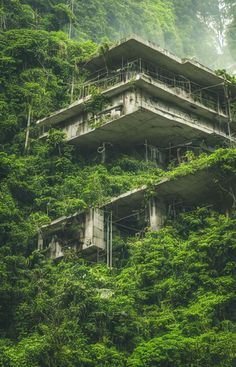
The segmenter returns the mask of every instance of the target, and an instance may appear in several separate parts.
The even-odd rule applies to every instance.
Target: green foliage
[[[27,122],[30,106],[31,112],[31,119],[34,121],[47,115],[51,111],[56,110],[67,104],[71,100],[71,96],[72,83],[80,84],[81,73],[78,69],[77,64],[94,51],[94,45],[91,43],[76,43],[69,40],[63,32],[50,32],[22,29],[18,30],[12,30],[5,32],[0,35],[0,60],[2,73],[0,78],[1,90],[0,89],[1,97],[0,109],[1,119],[0,126],[2,133],[0,139],[0,144],[8,144],[14,139],[19,143],[22,139],[22,135],[18,133],[24,130]],[[74,88],[74,92],[73,99],[80,93],[79,88]]]
[[[236,38],[235,34],[236,18],[236,6],[234,1],[232,0],[225,0],[226,9],[227,9],[229,15],[229,24],[227,28],[227,38],[229,45],[229,47],[232,57],[233,62],[235,60],[236,50]],[[234,65],[234,71],[235,69],[235,63]]]
[[[52,1],[47,0],[43,1],[41,0],[36,2],[32,0],[9,0],[2,0],[1,5],[1,30],[5,31],[14,28],[35,28],[39,30],[43,29],[51,31],[56,31],[62,29],[63,26],[68,23],[71,16],[69,9],[65,1],[52,0]]]
[[[221,76],[227,81],[233,84],[236,84],[236,77],[229,74],[227,72],[224,68],[223,70],[217,70],[216,73]]]
[[[105,108],[109,101],[108,97],[104,96],[98,88],[94,87],[91,91],[91,98],[86,102],[85,103],[85,111],[95,113],[99,112],[103,109]]]
[[[236,222],[234,208],[230,217],[202,208],[181,216],[160,232],[148,232],[143,240],[131,239],[127,244],[116,235],[114,247],[123,246],[125,257],[122,269],[109,270],[103,265],[89,266],[70,250],[59,264],[48,261],[36,248],[37,234],[40,227],[58,216],[71,214],[85,208],[102,204],[112,197],[145,184],[151,187],[164,177],[174,180],[187,174],[193,174],[200,170],[209,170],[218,186],[235,198],[236,149],[218,150],[210,156],[203,155],[197,158],[189,153],[186,157],[186,162],[166,173],[153,163],[123,155],[108,154],[110,160],[105,164],[100,163],[100,156],[81,158],[79,150],[66,143],[64,133],[52,128],[44,142],[34,140],[35,121],[77,99],[86,74],[82,66],[87,59],[97,51],[103,56],[106,64],[106,52],[110,43],[106,36],[113,40],[133,31],[181,54],[196,55],[207,61],[205,51],[202,47],[203,40],[208,42],[210,58],[214,55],[212,32],[206,33],[207,25],[212,24],[220,31],[220,19],[217,11],[218,1],[168,0],[117,1],[103,0],[74,1],[60,0],[2,0],[0,6],[0,132],[0,344],[0,367],[141,367],[160,366],[223,367],[236,366],[235,299]],[[108,102],[99,90],[94,90],[91,101],[87,103],[87,112],[98,113]],[[31,127],[30,144],[26,155],[22,155],[26,126],[30,119]],[[70,34],[83,42],[71,41],[67,36],[68,28],[72,28]],[[229,33],[230,44],[233,50],[234,33]],[[103,42],[99,47],[88,39]],[[229,8],[233,10],[233,1],[227,1]]]
[[[63,30],[74,38],[81,40],[91,39],[96,42],[102,42],[103,46],[99,49],[104,51],[109,43],[109,39],[113,41],[135,33],[185,57],[196,57],[202,61],[212,64],[212,58],[216,68],[218,59],[220,59],[219,48],[223,51],[222,40],[225,35],[225,23],[232,19],[228,32],[231,48],[234,49],[234,36],[233,32],[234,22],[231,14],[235,14],[235,5],[233,0],[225,0],[223,6],[221,0],[143,0],[139,1],[131,0],[120,0],[115,2],[110,0],[55,0],[37,1],[31,0],[15,1],[2,0],[0,14],[0,30],[5,31],[22,28],[52,31]],[[206,44],[206,48],[202,48],[202,43]]]
[[[67,257],[57,265],[47,262],[35,253],[27,261],[19,257],[9,257],[2,259],[0,276],[4,278],[4,286],[0,286],[2,311],[7,312],[11,318],[6,320],[4,325],[5,335],[0,344],[0,366],[7,366],[82,366],[150,366],[159,365],[164,367],[174,364],[180,367],[190,364],[194,367],[217,366],[234,366],[235,360],[235,273],[233,264],[236,259],[236,220],[235,215],[230,218],[203,208],[187,214],[182,214],[173,227],[168,227],[158,232],[151,232],[142,240],[132,240],[129,244],[129,263],[119,271],[110,271],[104,266],[87,266],[77,257]],[[11,308],[6,308],[10,296]],[[10,328],[9,320],[13,320]]]
[[[161,367],[174,365],[177,367],[185,367],[187,362],[189,366],[222,366],[220,367],[233,366],[235,359],[234,349],[236,344],[235,334],[231,333],[220,333],[216,335],[215,333],[207,333],[195,338],[187,338],[178,333],[173,332],[169,335],[165,335],[161,337],[155,338],[137,348],[137,349],[129,360],[128,365],[130,367],[148,367],[157,365]],[[222,345],[226,346],[222,351]]]
[[[196,56],[203,61],[211,63],[211,58],[217,54],[216,47],[218,41],[216,33],[207,25],[214,22],[217,27],[219,23],[219,0],[197,0],[183,0],[179,1],[173,0],[142,0],[138,2],[133,0],[120,0],[115,2],[108,0],[97,0],[81,1],[75,0],[73,10],[75,18],[73,25],[73,37],[78,38],[92,39],[95,41],[102,41],[106,35],[111,40],[119,39],[132,34],[137,34],[158,44],[178,54],[191,57]],[[203,51],[201,45],[203,40],[208,45]]]

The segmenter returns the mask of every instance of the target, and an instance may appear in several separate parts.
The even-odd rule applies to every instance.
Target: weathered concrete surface
[[[187,206],[206,205],[215,205],[215,207],[227,207],[230,203],[230,197],[221,188],[214,178],[211,172],[206,169],[202,169],[193,174],[189,174],[173,179],[165,178],[155,184],[153,184],[152,189],[153,194],[150,198],[155,198],[157,204],[159,199],[162,202],[170,203],[174,201],[182,203]],[[100,210],[112,211],[116,218],[117,219],[125,216],[145,205],[147,205],[148,193],[148,187],[145,185],[139,188],[131,190],[117,197],[112,198],[109,202],[101,206]],[[51,234],[56,232],[69,222],[76,218],[78,222],[84,220],[82,218],[85,212],[79,212],[72,215],[59,218],[53,221],[48,225],[41,226],[41,233],[46,234]],[[87,233],[92,231],[92,221]]]
[[[150,228],[154,231],[156,231],[160,229],[164,226],[167,215],[167,206],[165,202],[161,199],[154,198],[150,198],[149,201],[148,205],[149,219]]]
[[[85,222],[85,232],[83,241],[82,250],[87,251],[93,251],[98,248],[102,250],[105,250],[106,246],[105,241],[104,226],[105,228],[104,217],[104,213],[102,210],[96,209],[90,209],[86,211]]]
[[[64,256],[65,249],[74,249],[75,251],[79,251],[83,250],[87,253],[91,253],[98,249],[105,250],[106,246],[104,232],[105,228],[104,219],[104,214],[103,210],[95,209],[88,209],[83,212],[79,212],[69,216],[60,217],[56,220],[52,221],[49,225],[45,225],[41,227],[38,237],[38,249],[41,250],[47,248],[49,257],[56,259]],[[77,234],[73,241],[69,238],[67,243],[63,243],[60,238],[60,232],[69,230],[70,225],[76,225],[77,229],[76,230]],[[46,239],[50,239],[47,247],[46,243]]]
[[[132,34],[131,36],[123,39],[110,48],[107,54],[107,59],[106,59],[108,66],[113,65],[118,65],[127,60],[141,58],[154,64],[158,64],[164,67],[165,69],[170,70],[198,83],[205,86],[215,86],[215,88],[222,88],[222,84],[224,84],[224,79],[221,77],[216,75],[214,71],[196,61],[185,59],[181,59],[151,42],[143,40],[142,38]],[[93,58],[86,64],[86,68],[92,72],[100,69],[104,67],[104,57],[98,56]],[[236,86],[231,84],[230,89],[233,96],[236,96]]]
[[[178,95],[164,91],[164,100],[161,98],[160,89],[151,81],[140,75],[136,81],[138,88],[135,90],[129,90],[119,89],[119,93],[110,96],[109,108],[97,114],[96,121],[106,118],[99,127],[94,128],[91,122],[91,115],[82,112],[82,105],[78,103],[77,107],[81,112],[77,114],[76,106],[68,110],[66,116],[66,111],[62,111],[62,118],[66,118],[63,129],[69,141],[79,145],[83,149],[97,149],[104,141],[109,142],[119,147],[124,147],[131,144],[142,144],[146,138],[151,144],[161,147],[165,147],[171,143],[175,145],[184,143],[193,140],[208,140],[209,144],[214,143],[218,140],[229,140],[226,123],[228,119],[226,115],[219,115],[204,106],[192,105],[185,99],[185,93],[183,93],[183,98]],[[59,121],[59,115],[55,115],[42,122],[43,124]],[[231,141],[236,145],[236,139],[231,136]],[[72,118],[72,112],[76,114]]]
[[[120,117],[120,118],[109,121],[100,127],[93,129],[81,131],[79,135],[73,137],[67,140],[79,145],[79,147],[89,149],[96,149],[104,142],[109,142],[118,147],[126,147],[132,145],[144,144],[145,139],[154,146],[167,147],[170,143],[176,145],[193,140],[206,140],[210,143],[219,140],[228,140],[227,135],[223,132],[216,128],[201,124],[192,118],[185,119],[184,113],[181,117],[174,109],[172,114],[163,110],[155,110],[149,106],[141,107],[132,113]]]
[[[144,74],[137,74],[131,85],[129,80],[117,84],[109,88],[102,92],[103,95],[111,98],[115,95],[119,95],[125,91],[131,89],[135,86],[145,91],[151,95],[167,102],[178,106],[192,113],[211,119],[221,119],[223,123],[228,121],[228,116],[221,111],[217,111],[202,104],[192,98],[191,95],[181,90],[177,93],[169,86],[159,82]],[[56,125],[62,122],[68,121],[72,118],[82,113],[86,105],[86,102],[90,100],[90,95],[84,99],[78,100],[68,107],[55,112],[49,116],[37,121],[37,125]]]
[[[73,221],[73,220],[81,217],[84,215],[84,211],[79,211],[81,212],[76,212],[71,215],[65,216],[60,217],[50,222],[52,223],[45,225],[43,225],[40,230],[41,235],[45,234],[45,233],[49,234],[54,233],[60,229],[64,226],[69,222]]]

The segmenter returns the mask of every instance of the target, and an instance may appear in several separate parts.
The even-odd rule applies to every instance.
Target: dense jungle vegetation
[[[181,166],[165,172],[149,162],[124,155],[110,157],[106,164],[101,164],[99,155],[92,161],[83,157],[78,149],[67,144],[61,131],[51,130],[46,142],[36,141],[34,133],[36,120],[66,105],[77,98],[85,76],[83,65],[90,56],[99,51],[100,45],[131,33],[137,33],[180,55],[195,57],[211,65],[214,58],[221,66],[225,56],[229,61],[236,56],[236,9],[234,1],[200,0],[117,0],[0,0],[0,264],[0,367],[7,367],[187,367],[236,367],[236,300],[235,289],[236,231],[235,196],[232,185],[236,172],[236,150],[232,148],[218,150],[210,156],[190,157]],[[167,175],[172,179],[184,174],[205,168],[212,172],[217,183],[233,196],[231,216],[217,213],[211,208],[200,208],[180,215],[159,232],[147,232],[144,239],[131,238],[121,246],[126,250],[122,266],[109,270],[103,265],[89,266],[78,256],[70,252],[58,265],[48,260],[36,250],[38,228],[52,219],[92,205],[101,204],[109,198],[145,183],[151,185]],[[31,130],[29,147],[25,150],[25,141],[27,122]]]

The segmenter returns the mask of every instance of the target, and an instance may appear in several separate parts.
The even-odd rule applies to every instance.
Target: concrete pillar
[[[163,200],[155,198],[151,198],[149,201],[149,218],[150,226],[152,230],[156,231],[162,228],[165,222],[167,210],[166,205]]]
[[[84,239],[83,250],[85,250],[90,247],[91,248],[92,247],[101,249],[105,249],[104,227],[104,213],[102,210],[96,209],[90,209],[86,211],[85,220],[85,230]]]
[[[83,249],[92,245],[93,241],[93,209],[89,209],[86,211],[85,220],[85,231],[84,240]]]
[[[61,245],[58,241],[56,237],[54,235],[49,245],[50,257],[50,258],[55,259],[60,258],[64,256],[64,252]]]

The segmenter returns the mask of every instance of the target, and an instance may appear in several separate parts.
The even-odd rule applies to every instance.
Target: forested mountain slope
[[[231,0],[142,0],[138,1],[130,0],[120,0],[116,1],[108,0],[40,0],[2,0],[2,9],[0,15],[0,26],[3,31],[18,28],[53,31],[64,30],[69,36],[78,40],[87,39],[100,42],[106,36],[112,41],[134,33],[138,34],[182,56],[195,57],[199,60],[216,68],[223,65],[222,62],[227,61],[231,56],[228,52],[224,41],[226,30],[230,45],[230,51],[234,52],[235,48],[234,29],[235,1]],[[223,52],[223,57],[217,54]],[[227,32],[226,25],[230,26]]]
[[[60,131],[52,130],[45,142],[36,141],[35,121],[53,111],[66,105],[77,98],[85,76],[83,65],[89,57],[99,50],[99,43],[105,36],[113,40],[132,32],[136,32],[182,55],[197,56],[206,62],[216,54],[215,31],[206,32],[208,25],[218,21],[217,1],[172,0],[112,1],[0,0],[0,19],[0,198],[0,367],[124,367],[173,367],[232,367],[236,366],[235,262],[236,258],[235,197],[231,215],[218,214],[210,208],[199,208],[190,213],[179,216],[158,233],[148,233],[142,241],[131,237],[125,242],[117,236],[114,245],[120,249],[113,271],[102,265],[90,266],[71,252],[57,265],[36,250],[37,232],[40,226],[59,216],[100,203],[129,189],[160,180],[166,173],[149,163],[125,156],[113,156],[105,164],[101,164],[99,154],[92,162],[81,156],[79,150],[66,143]],[[195,171],[204,166],[214,168],[216,182],[235,177],[236,164],[235,149],[220,150],[209,157],[188,157],[187,162],[172,172],[173,176]],[[226,10],[231,15],[230,26],[227,30],[231,51],[235,51],[234,34],[234,9],[232,1],[228,1]],[[27,122],[30,126],[30,141],[26,150],[25,143]]]

